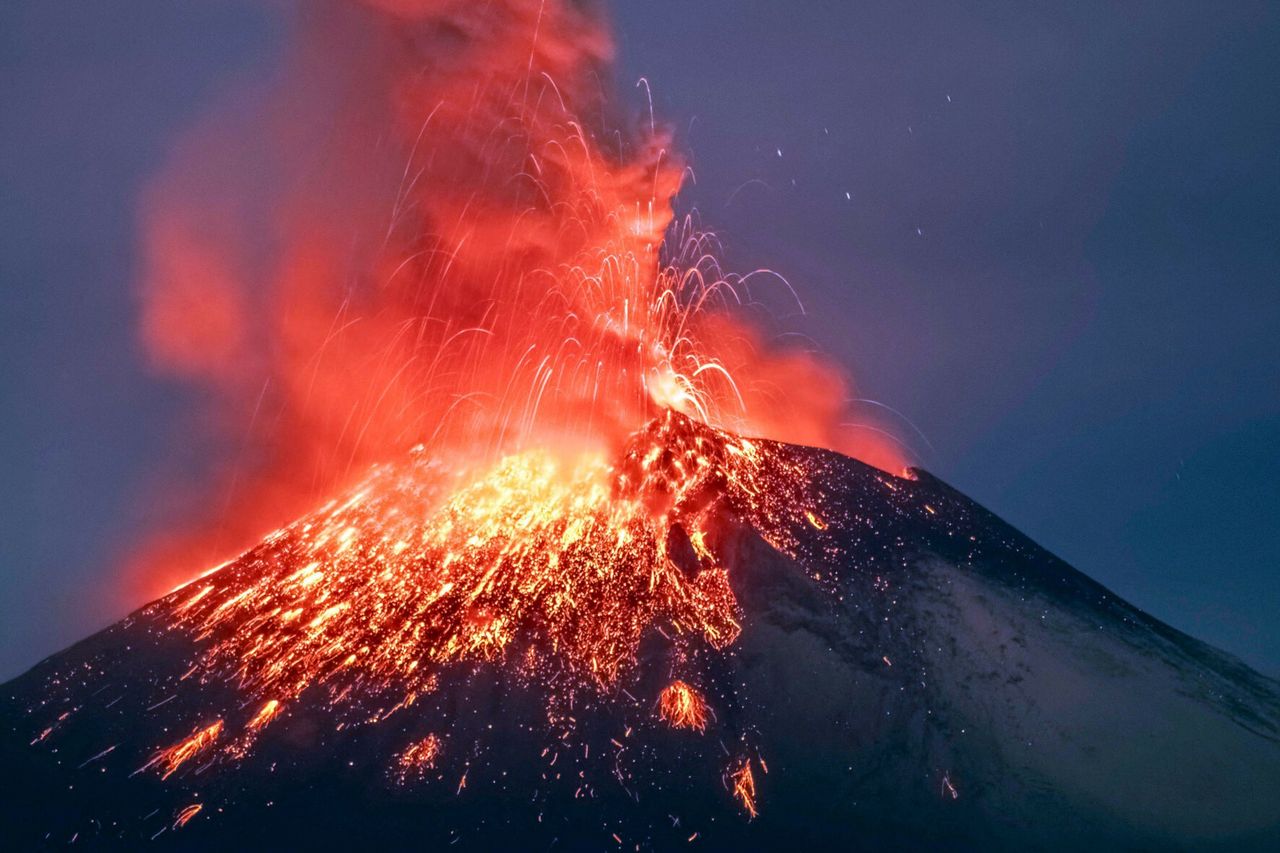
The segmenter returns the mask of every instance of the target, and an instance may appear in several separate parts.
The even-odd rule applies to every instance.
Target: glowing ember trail
[[[177,815],[172,826],[175,830],[183,827],[203,809],[202,804],[191,804],[180,811]]]
[[[189,760],[212,746],[223,730],[223,721],[219,720],[209,726],[194,733],[186,739],[158,753],[146,764],[136,772],[141,772],[159,763],[161,767],[161,778],[165,780]]]
[[[254,730],[260,729],[273,719],[280,711],[280,703],[276,699],[271,699],[266,702],[252,719],[247,724],[249,729]]]
[[[733,795],[737,798],[750,818],[754,819],[758,814],[755,783],[750,760],[745,758],[730,774]]]
[[[659,699],[660,716],[675,728],[690,728],[704,732],[708,719],[708,708],[705,700],[699,692],[685,682],[677,680],[663,690]]]
[[[396,762],[395,775],[399,782],[404,783],[413,778],[421,778],[425,772],[435,767],[437,758],[440,754],[442,747],[440,739],[432,732],[424,738],[413,743],[401,753]]]

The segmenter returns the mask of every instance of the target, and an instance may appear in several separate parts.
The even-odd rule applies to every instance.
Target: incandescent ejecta
[[[778,275],[721,271],[715,237],[671,208],[687,169],[651,109],[628,121],[609,95],[612,42],[597,4],[570,0],[323,0],[299,9],[281,72],[234,95],[190,130],[144,198],[141,336],[154,368],[200,389],[209,426],[241,440],[207,513],[143,542],[130,570],[152,603],[2,687],[0,755],[15,790],[0,800],[3,836],[19,845],[82,843],[133,847],[148,841],[187,848],[462,846],[472,849],[848,849],[1273,849],[1280,841],[1280,686],[1123,602],[921,469],[874,423],[849,424],[849,379],[818,355],[777,345],[744,311],[754,287],[790,287]]]

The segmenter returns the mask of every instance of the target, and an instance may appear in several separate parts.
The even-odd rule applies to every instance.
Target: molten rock
[[[439,843],[488,848],[520,837],[522,846],[763,848],[773,844],[883,848],[1267,846],[1280,839],[1280,691],[1272,680],[1132,608],[925,472],[898,478],[831,452],[741,438],[668,412],[635,436],[616,457],[525,452],[485,465],[448,468],[420,453],[375,469],[350,493],[272,534],[256,547],[7,684],[0,707],[4,764],[16,786],[0,808],[7,839],[135,843],[152,837],[190,846]]]

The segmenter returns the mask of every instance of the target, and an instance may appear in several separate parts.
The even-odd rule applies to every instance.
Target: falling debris
[[[223,730],[223,721],[220,719],[210,725],[197,731],[187,738],[168,748],[160,751],[149,761],[137,770],[135,774],[146,770],[160,763],[161,778],[166,779],[192,758],[211,747]]]
[[[180,810],[176,816],[172,828],[175,830],[182,828],[204,808],[201,804],[191,804]]]
[[[708,717],[708,709],[704,698],[698,691],[683,681],[677,680],[662,690],[659,701],[660,715],[674,728],[691,728],[700,732],[705,730]]]
[[[755,781],[751,769],[751,763],[749,759],[745,759],[731,772],[732,792],[748,815],[749,819],[753,819],[758,816]]]

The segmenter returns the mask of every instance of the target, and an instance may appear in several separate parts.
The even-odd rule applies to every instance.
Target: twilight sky
[[[630,85],[643,74],[651,83],[658,116],[672,122],[697,175],[680,200],[723,236],[729,269],[775,268],[792,282],[808,312],[784,320],[851,368],[861,394],[895,408],[914,423],[900,427],[926,466],[1140,608],[1273,674],[1280,674],[1280,160],[1280,5],[1243,2],[1066,2],[1036,5],[767,0],[615,0],[621,87],[638,107],[644,96]],[[10,0],[0,8],[0,471],[0,678],[6,678],[139,605],[120,590],[113,573],[121,553],[174,510],[158,480],[184,457],[197,472],[200,453],[183,434],[190,391],[147,375],[135,342],[136,204],[140,184],[157,169],[176,134],[240,78],[268,73],[279,56],[278,4],[255,0],[96,0]]]

